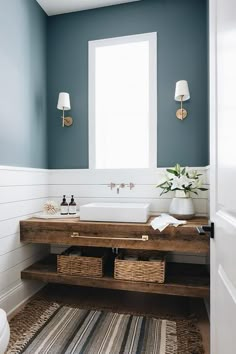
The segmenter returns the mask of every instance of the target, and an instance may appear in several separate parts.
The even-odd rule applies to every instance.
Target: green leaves
[[[178,176],[178,174],[176,170],[172,169],[168,169],[166,170],[168,173],[175,174],[173,175]]]
[[[181,173],[183,176],[186,172],[186,168],[183,168],[182,172]]]
[[[184,173],[182,173],[183,171],[181,173],[181,166],[178,164],[177,164],[173,167],[175,168],[167,169],[167,172],[172,174],[178,177],[179,176],[182,174],[186,173],[185,172],[184,170]]]
[[[181,172],[181,166],[178,164],[176,164],[175,167],[175,169],[178,174],[179,176]]]
[[[160,188],[159,187],[161,188],[167,186],[165,187],[171,186],[171,185],[170,181],[172,180],[167,180],[169,181],[166,181],[156,186],[156,188]]]

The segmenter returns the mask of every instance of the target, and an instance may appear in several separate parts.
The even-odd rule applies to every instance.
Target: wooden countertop
[[[151,216],[146,223],[108,222],[103,221],[99,222],[95,221],[81,221],[79,217],[77,218],[46,219],[35,218],[31,218],[26,220],[20,221],[20,225],[24,228],[34,227],[38,227],[48,229],[65,229],[72,226],[81,228],[86,229],[90,229],[97,230],[110,228],[117,231],[133,231],[137,230],[141,232],[148,231],[152,233],[160,233],[160,230],[154,230],[151,225],[151,221],[157,216]],[[186,224],[176,227],[172,226],[168,226],[162,233],[172,233],[175,229],[176,231],[182,228],[182,232],[193,232],[195,235],[195,230],[197,226],[203,225],[208,223],[207,217],[194,217],[192,220],[188,220]]]
[[[209,249],[209,235],[199,235],[195,227],[209,223],[206,217],[196,217],[189,221],[184,225],[176,227],[172,226],[168,226],[164,231],[154,230],[151,225],[151,221],[156,216],[152,216],[146,223],[127,223],[105,222],[82,221],[78,218],[64,219],[43,219],[33,218],[26,220],[20,221],[21,241],[25,241],[35,243],[52,243],[57,244],[105,247],[111,247],[141,249],[156,249],[164,251],[174,251],[200,253],[208,253]],[[144,235],[148,235],[148,241],[143,241],[139,239]]]

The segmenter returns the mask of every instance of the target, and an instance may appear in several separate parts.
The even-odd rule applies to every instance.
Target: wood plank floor
[[[58,301],[70,304],[76,304],[79,306],[86,306],[90,305],[97,308],[105,308],[114,311],[135,312],[153,314],[160,316],[163,316],[167,315],[183,317],[194,314],[197,318],[197,323],[202,335],[205,352],[205,354],[210,354],[209,346],[210,338],[210,327],[206,311],[203,300],[184,297],[162,295],[141,293],[125,291],[116,291],[108,289],[98,289],[81,287],[55,284],[48,285],[40,291],[40,295],[50,300]]]

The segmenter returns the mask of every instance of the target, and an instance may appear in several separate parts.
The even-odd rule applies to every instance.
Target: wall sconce
[[[185,119],[187,116],[187,110],[182,107],[182,102],[190,99],[190,95],[189,91],[188,82],[185,80],[181,80],[177,82],[176,83],[175,96],[175,100],[181,102],[181,108],[176,111],[176,117],[181,120]]]
[[[59,94],[57,106],[57,110],[58,109],[63,111],[62,122],[62,127],[67,126],[71,126],[73,122],[73,121],[72,117],[66,117],[64,116],[64,112],[65,110],[69,110],[71,109],[70,102],[70,98],[69,94],[65,92],[63,92],[59,93]]]

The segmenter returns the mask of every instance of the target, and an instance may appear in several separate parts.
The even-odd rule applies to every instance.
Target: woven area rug
[[[72,353],[76,354],[81,353],[86,354],[132,354],[137,353],[154,354],[192,354],[203,353],[199,334],[197,330],[190,321],[181,326],[177,321],[166,319],[159,319],[147,316],[141,316],[128,314],[116,313],[101,310],[81,309],[75,307],[36,299],[32,301],[19,313],[10,321],[11,333],[10,343],[6,354],[68,354]],[[190,340],[186,342],[186,336],[192,336]]]

